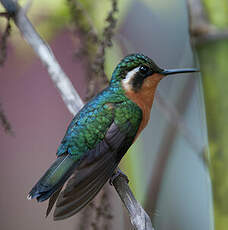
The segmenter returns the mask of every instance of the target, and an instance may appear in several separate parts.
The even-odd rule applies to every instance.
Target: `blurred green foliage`
[[[228,127],[227,123],[228,111],[228,102],[227,98],[228,86],[228,70],[227,66],[228,52],[228,41],[222,41],[211,44],[207,44],[198,48],[198,52],[203,79],[205,95],[208,129],[210,150],[211,154],[211,162],[210,166],[213,188],[214,199],[215,221],[216,229],[223,230],[227,229],[228,223],[228,166],[227,168],[228,160]]]
[[[212,23],[219,27],[227,27],[228,23],[228,1],[226,0],[202,0],[203,3],[207,10],[207,14],[210,21]]]
[[[210,168],[212,180],[214,201],[215,223],[215,229],[226,230],[228,225],[228,166],[228,127],[227,123],[228,111],[228,70],[227,66],[228,54],[228,41],[224,40],[225,41],[218,41],[211,43],[206,43],[197,48],[203,79],[205,95],[207,119],[211,160]],[[204,0],[210,22],[219,27],[226,28],[228,27],[228,0],[222,0],[218,1],[214,0]]]

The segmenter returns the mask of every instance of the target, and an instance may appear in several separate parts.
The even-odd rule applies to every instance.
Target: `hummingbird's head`
[[[120,83],[125,91],[132,91],[136,93],[141,91],[146,89],[144,88],[148,88],[148,90],[154,90],[161,79],[166,76],[173,74],[196,72],[196,69],[177,69],[169,70],[163,69],[159,67],[148,57],[142,54],[136,53],[138,54],[132,54],[127,56],[121,60],[114,71],[112,75],[111,84]]]
[[[193,68],[185,69],[177,69],[169,70],[163,69],[159,67],[148,57],[142,54],[132,54],[127,56],[123,59],[121,61],[117,66],[112,75],[112,78],[109,85],[114,86],[121,87],[124,91],[126,96],[129,98],[141,107],[150,109],[152,105],[155,92],[157,86],[161,79],[169,75],[174,74],[195,72],[199,71]]]

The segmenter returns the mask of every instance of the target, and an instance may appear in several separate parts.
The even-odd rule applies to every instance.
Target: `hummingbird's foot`
[[[114,180],[118,177],[120,176],[124,177],[128,184],[129,180],[126,174],[124,174],[118,167],[114,172],[112,176],[109,181],[110,185],[113,185]]]

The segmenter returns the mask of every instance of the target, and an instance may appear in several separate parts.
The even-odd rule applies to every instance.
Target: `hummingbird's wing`
[[[93,149],[88,152],[82,162],[80,166],[69,180],[66,186],[65,190],[62,191],[58,197],[54,214],[54,219],[59,220],[64,219],[73,215],[83,208],[86,204],[92,200],[111,176],[123,156],[132,143],[134,139],[135,135],[128,135],[132,125],[129,120],[125,124],[124,129],[121,129],[113,122],[106,134],[104,139]]]
[[[54,219],[64,219],[76,213],[88,203],[98,193],[101,188],[112,175],[119,162],[134,140],[142,119],[142,111],[136,104],[126,99],[106,90],[84,106],[82,110],[77,114],[70,124],[57,152],[57,159],[34,186],[28,196],[29,199],[36,198],[39,203],[50,198],[47,212],[47,216],[57,199],[56,209],[54,215]],[[63,192],[59,192],[67,180],[69,180]],[[73,172],[73,178],[69,179]]]

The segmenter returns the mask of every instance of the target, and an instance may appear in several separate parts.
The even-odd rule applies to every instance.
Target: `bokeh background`
[[[227,66],[228,42],[224,39],[204,40],[192,46],[189,31],[189,18],[187,1],[181,0],[168,1],[164,0],[129,0],[118,2],[118,23],[113,41],[113,46],[106,51],[105,71],[109,77],[119,60],[128,53],[141,52],[153,58],[157,64],[164,68],[177,68],[198,66],[201,70],[201,74],[169,77],[161,82],[152,110],[150,123],[122,161],[121,167],[129,177],[132,190],[152,219],[155,229],[191,230],[196,229],[214,229],[225,230],[228,225],[228,191],[227,168],[228,154],[227,137],[228,133],[227,118],[228,114],[227,93]],[[0,198],[0,228],[9,230],[20,229],[80,229],[77,223],[79,217],[76,216],[64,221],[54,222],[51,217],[45,218],[46,203],[41,204],[25,199],[31,187],[49,166],[55,157],[56,150],[72,117],[49,77],[46,70],[31,49],[21,37],[17,28],[13,25],[11,37],[8,42],[8,51],[6,63],[0,69],[0,103],[12,126],[13,136],[0,129],[0,151],[1,155],[0,168],[1,181]],[[79,49],[80,43],[73,29],[71,15],[67,1],[62,0],[48,1],[34,1],[28,13],[29,17],[42,37],[49,43],[55,55],[82,98],[86,99],[89,79],[87,75],[85,62],[73,56],[75,50]],[[222,29],[228,27],[228,4],[226,0],[203,0],[208,20],[215,28]],[[105,19],[112,5],[109,0],[90,1],[80,1],[100,35],[106,23]],[[112,191],[115,203],[112,213],[114,217],[110,229],[130,229],[127,216],[116,193]],[[0,17],[0,35],[4,33],[5,20]],[[20,1],[22,5],[26,2]]]

